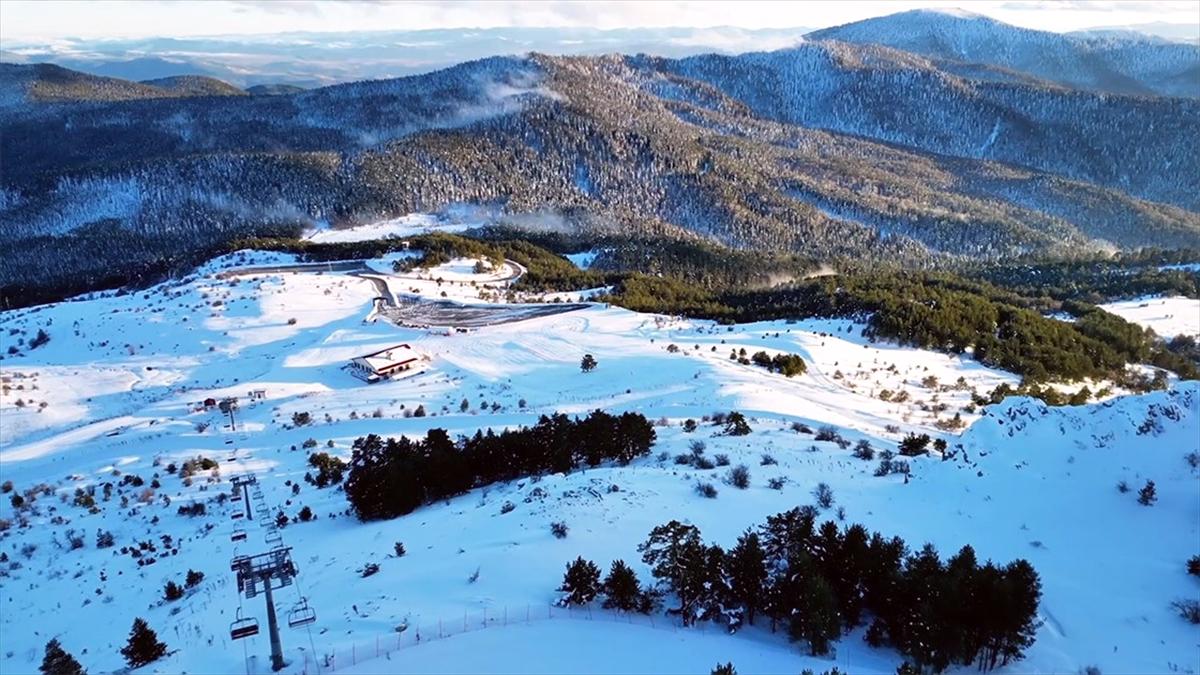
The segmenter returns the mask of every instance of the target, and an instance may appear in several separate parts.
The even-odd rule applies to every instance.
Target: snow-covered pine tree
[[[729,577],[729,589],[731,602],[739,606],[748,622],[753,624],[756,613],[762,608],[767,577],[766,556],[761,544],[758,534],[748,529],[739,537],[735,546],[729,551],[727,565]]]
[[[127,643],[120,651],[130,668],[135,668],[145,665],[165,656],[167,652],[167,646],[158,640],[156,632],[149,627],[145,620],[139,617],[134,620]]]
[[[1139,490],[1138,502],[1142,505],[1147,506],[1153,505],[1157,500],[1157,496],[1155,482],[1148,479],[1143,488]]]
[[[75,658],[61,647],[60,641],[56,638],[51,640],[46,644],[44,658],[39,670],[42,675],[86,675],[86,672]]]
[[[609,573],[603,583],[603,591],[606,597],[602,605],[607,609],[616,609],[622,611],[639,611],[642,605],[642,592],[635,571],[622,560],[613,560]]]
[[[560,599],[559,604],[563,606],[584,605],[595,599],[600,589],[600,580],[601,572],[594,562],[578,557],[575,561],[567,565],[562,584],[558,590],[562,591],[567,594]]]

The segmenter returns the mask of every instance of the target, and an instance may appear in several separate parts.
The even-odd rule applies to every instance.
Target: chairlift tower
[[[297,570],[291,558],[291,547],[280,547],[268,552],[251,556],[236,556],[231,563],[231,571],[236,573],[238,594],[243,594],[248,599],[252,599],[261,593],[265,596],[269,636],[270,636],[272,670],[279,671],[285,667],[273,595],[273,591],[292,585]],[[254,630],[243,635],[230,634],[235,637],[247,637],[258,631]]]
[[[241,490],[241,499],[244,503],[246,520],[250,520],[253,516],[252,507],[249,492],[249,486],[253,485],[257,485],[257,478],[252,474],[246,474],[248,475],[234,476],[231,481],[234,485],[235,491]],[[235,502],[238,498],[236,492],[234,496]]]
[[[219,402],[218,406],[220,411],[229,416],[230,422],[230,430],[236,432],[235,413],[239,406],[237,397],[226,397]]]

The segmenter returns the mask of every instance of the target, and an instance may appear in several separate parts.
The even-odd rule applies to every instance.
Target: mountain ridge
[[[878,44],[934,58],[1004,67],[1067,86],[1119,94],[1200,97],[1200,45],[1168,42],[1141,37],[1133,37],[1060,34],[1017,27],[980,15],[959,15],[936,10],[917,9],[813,31],[805,35],[808,40],[837,40],[862,44]]]
[[[183,253],[239,237],[290,232],[321,222],[349,224],[466,204],[485,206],[512,217],[546,212],[569,227],[592,227],[601,221],[626,232],[700,236],[736,249],[789,251],[822,259],[860,259],[921,267],[964,257],[1063,256],[1114,249],[1200,247],[1200,221],[1187,178],[1157,168],[1169,160],[1183,173],[1200,160],[1155,143],[1144,127],[1189,129],[1188,100],[1106,96],[1029,84],[978,81],[943,71],[930,59],[885,48],[830,42],[737,57],[499,57],[471,62],[430,75],[346,84],[278,96],[201,97],[25,106],[0,115],[0,144],[13,169],[4,175],[0,223],[6,245],[24,259],[46,261],[35,281]],[[116,232],[125,233],[128,251],[65,258],[61,236],[104,242]],[[1090,146],[1082,140],[1116,119],[1138,120],[1138,125]],[[0,285],[30,275],[10,258]],[[1173,198],[1179,205],[1147,200],[1138,194]],[[1115,166],[1137,177],[1124,183]]]

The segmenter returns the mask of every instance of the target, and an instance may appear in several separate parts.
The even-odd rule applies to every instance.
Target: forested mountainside
[[[219,96],[10,106],[0,114],[0,149],[5,159],[0,205],[0,282],[9,297],[23,288],[103,284],[117,270],[159,270],[241,236],[294,233],[319,222],[339,225],[463,204],[481,205],[500,215],[539,214],[573,226],[641,236],[703,237],[735,248],[794,252],[822,261],[859,260],[923,267],[965,258],[1002,259],[1018,255],[1069,256],[1110,249],[1200,247],[1200,159],[1182,139],[1200,136],[1196,101],[1097,95],[1027,84],[980,82],[949,74],[922,58],[879,47],[826,43],[766,54],[674,60],[631,57],[530,57],[485,59],[424,76],[350,84],[275,96]]]
[[[27,64],[0,63],[0,115],[7,109],[37,104],[140,100],[197,96],[214,96],[245,95],[244,91],[214,78],[199,76],[178,76],[138,82],[83,73],[47,63]]]
[[[647,61],[648,67],[685,78],[706,82],[746,104],[754,114],[783,122],[865,136],[941,154],[993,160],[1031,167],[1195,210],[1199,203],[1200,169],[1193,146],[1178,141],[1200,135],[1200,100],[1114,96],[1010,82],[976,81],[949,74],[926,59],[885,47],[828,42],[804,44],[793,49],[735,56],[704,55],[686,59]]]
[[[1168,42],[1134,34],[1090,36],[1067,35],[1017,27],[977,14],[931,10],[913,10],[815,31],[806,36],[811,40],[834,40],[864,44],[879,44],[945,61],[987,65],[1024,73],[1072,87],[1132,95],[1200,96],[1200,45]]]
[[[178,96],[237,96],[246,95],[247,92],[235,86],[212,77],[196,75],[183,75],[147,80],[141,83],[166,90]]]

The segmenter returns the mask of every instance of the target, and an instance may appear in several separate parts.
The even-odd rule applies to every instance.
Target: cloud
[[[298,15],[319,16],[321,12],[321,3],[314,0],[228,0],[232,10],[240,14],[255,13],[262,13],[280,15]]]
[[[1102,12],[1118,11],[1154,14],[1164,11],[1169,12],[1178,11],[1182,2],[1157,2],[1150,0],[1131,1],[1127,0],[1012,0],[999,5],[997,9],[1012,11],[1043,11],[1048,10],[1059,11]]]

